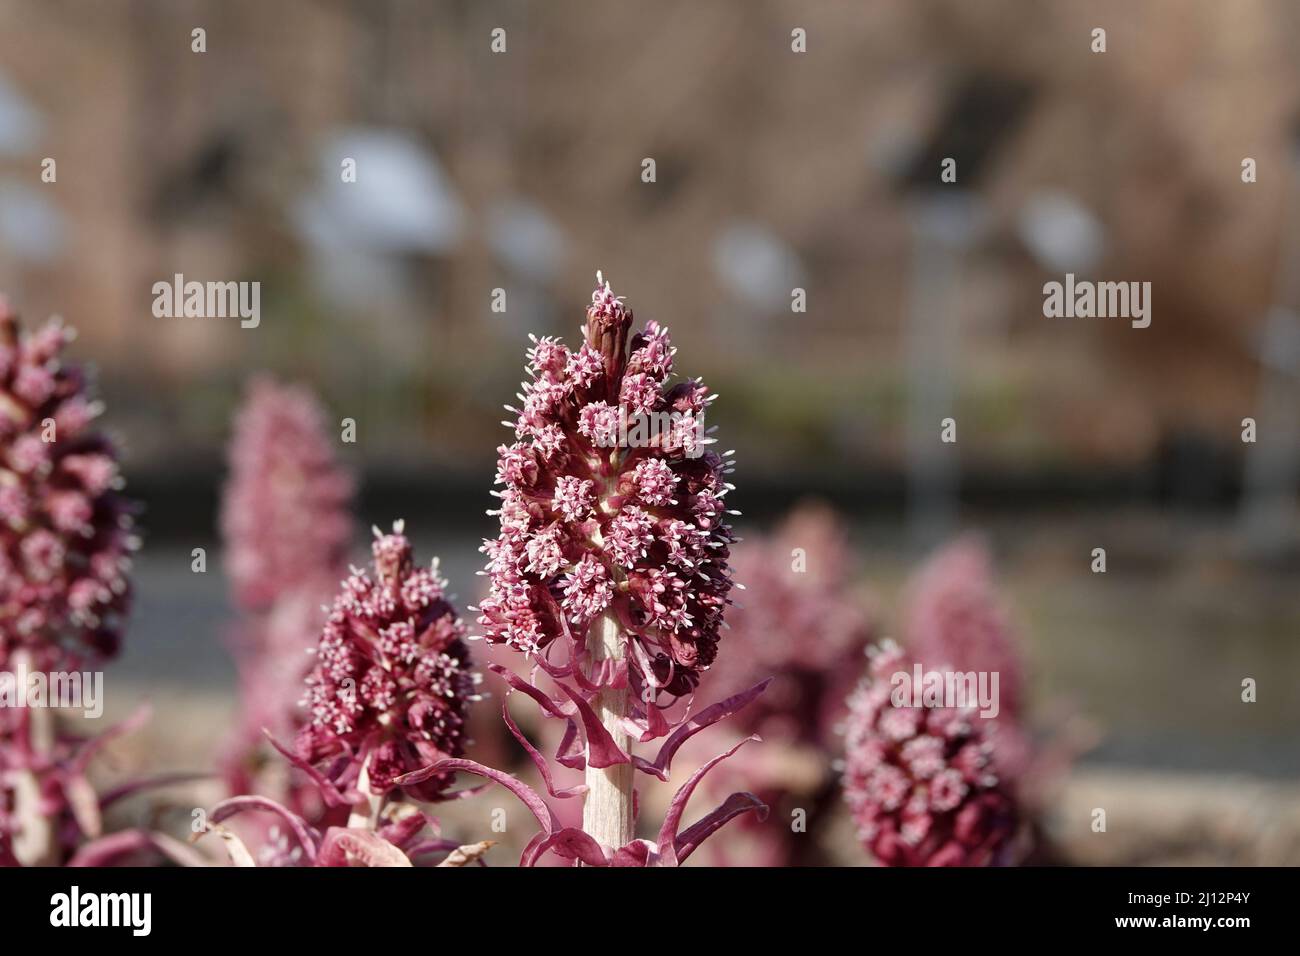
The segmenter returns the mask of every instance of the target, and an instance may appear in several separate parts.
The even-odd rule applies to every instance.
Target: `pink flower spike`
[[[282,385],[264,377],[253,380],[236,420],[230,450],[231,477],[223,493],[221,524],[225,544],[227,572],[233,584],[236,601],[246,610],[265,610],[279,598],[323,577],[336,577],[344,568],[353,530],[349,508],[353,492],[353,479],[340,467],[326,428],[324,411],[310,391],[303,387]]]
[[[524,403],[514,423],[518,441],[500,449],[497,482],[503,486],[499,536],[484,545],[491,593],[481,604],[479,622],[486,640],[537,655],[570,630],[578,646],[597,616],[611,611],[618,617],[626,640],[630,683],[637,693],[651,686],[670,701],[689,693],[713,661],[732,580],[728,562],[732,533],[724,518],[728,461],[672,436],[696,428],[708,391],[698,382],[670,385],[673,352],[666,328],[650,322],[643,333],[631,335],[632,313],[601,277],[587,312],[584,345],[575,355],[551,338],[534,340],[529,367],[535,377],[523,384]]]
[[[574,354],[553,338],[533,339],[521,408],[512,408],[516,442],[498,449],[498,536],[484,543],[490,589],[477,618],[487,642],[522,652],[532,667],[528,679],[494,665],[509,687],[533,698],[545,716],[565,722],[554,759],[560,766],[585,771],[584,787],[558,791],[549,767],[505,711],[506,726],[528,753],[553,797],[585,796],[582,829],[560,824],[538,793],[515,778],[471,761],[441,761],[398,779],[403,784],[419,783],[449,769],[467,770],[509,787],[534,813],[542,828],[523,849],[521,865],[532,866],[547,854],[588,866],[675,865],[708,835],[738,814],[763,807],[755,796],[736,795],[690,830],[691,839],[678,845],[680,816],[698,781],[721,757],[691,778],[674,799],[658,845],[634,838],[637,800],[633,768],[666,779],[672,756],[685,740],[751,701],[766,686],[763,681],[690,719],[696,686],[714,661],[732,584],[729,556],[734,537],[726,519],[731,462],[707,450],[702,416],[711,398],[699,381],[670,384],[675,357],[666,329],[654,322],[632,336],[633,314],[598,272],[580,349]],[[632,754],[632,744],[669,736],[653,763]]]
[[[23,647],[31,653],[31,665],[38,670],[76,670],[116,655],[131,598],[130,555],[138,545],[133,526],[134,506],[121,495],[117,452],[104,435],[91,427],[103,406],[89,399],[85,372],[62,357],[65,347],[75,336],[56,319],[34,332],[25,333],[8,305],[0,298],[0,493],[0,669],[11,669],[12,656]]]
[[[328,777],[335,786],[353,786],[364,774],[368,791],[380,797],[399,785],[397,778],[444,758],[464,754],[468,705],[477,698],[478,677],[471,669],[463,624],[444,595],[445,583],[438,575],[436,560],[430,569],[417,569],[400,521],[390,535],[377,532],[373,544],[374,574],[356,569],[343,583],[322,631],[315,666],[306,679],[309,719],[296,738],[295,751],[307,763],[335,767]],[[419,800],[440,800],[450,778],[424,780],[410,792]]]
[[[937,552],[910,580],[903,618],[905,644],[920,660],[950,663],[955,669],[996,672],[1000,675],[1000,706],[1010,720],[1019,716],[1022,704],[1023,657],[1008,614],[994,584],[991,556],[986,546],[976,537],[968,535]]]
[[[890,641],[870,655],[869,675],[850,696],[845,739],[844,795],[864,846],[882,866],[986,866],[1010,863],[1017,851],[1020,822],[1019,802],[1012,786],[994,773],[997,724],[971,712],[945,707],[895,706],[892,693],[895,674],[912,675],[912,662]]]

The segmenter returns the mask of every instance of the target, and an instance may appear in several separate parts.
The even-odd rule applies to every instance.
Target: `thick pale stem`
[[[633,840],[633,768],[629,762],[602,769],[587,767],[585,781],[588,788],[584,806],[583,829],[600,843],[615,851]],[[595,712],[620,748],[627,752],[631,740],[621,721],[627,714],[628,690],[624,688],[617,690],[603,690],[594,699]],[[612,614],[606,613],[593,622],[587,637],[587,648],[594,663],[604,660],[618,660],[623,658],[623,640],[617,623]]]
[[[24,866],[58,866],[57,849],[55,839],[54,823],[42,810],[43,797],[37,777],[30,770],[22,770],[14,774],[11,781],[14,807],[14,816],[19,825],[12,838],[12,849],[14,857]]]
[[[23,768],[12,775],[13,811],[18,827],[12,838],[12,850],[15,857],[21,864],[28,866],[52,866],[58,864],[58,851],[54,821],[45,812],[40,780],[32,770]],[[55,734],[55,714],[47,707],[34,707],[27,710],[23,716],[22,732],[27,736],[24,744],[30,756],[46,756],[52,751]],[[16,655],[18,671],[24,673],[28,672],[29,664],[25,651]]]
[[[378,821],[383,808],[384,798],[373,794],[370,788],[368,770],[370,759],[369,755],[362,766],[356,786],[362,797],[351,809],[347,826],[351,829],[364,829],[374,831],[378,829]]]

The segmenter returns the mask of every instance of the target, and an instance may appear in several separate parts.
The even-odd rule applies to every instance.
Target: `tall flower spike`
[[[634,840],[634,768],[667,781],[672,757],[691,736],[739,710],[762,692],[765,681],[691,716],[689,702],[671,722],[664,713],[694,689],[713,661],[732,580],[728,559],[732,537],[723,500],[731,488],[724,477],[732,463],[707,450],[703,414],[714,397],[697,379],[669,385],[675,354],[666,329],[652,321],[629,341],[632,313],[598,272],[581,347],[574,353],[553,337],[532,338],[526,380],[510,422],[516,441],[498,448],[499,536],[485,543],[491,587],[478,619],[488,642],[520,650],[534,666],[530,680],[496,664],[491,670],[537,703],[545,716],[567,724],[555,761],[586,774],[583,786],[558,790],[546,760],[518,729],[506,706],[502,718],[539,770],[552,797],[584,796],[583,830],[564,827],[537,795],[515,778],[470,761],[445,761],[403,778],[414,783],[451,768],[479,774],[510,788],[532,809],[542,829],[520,861],[533,864],[547,851],[589,865],[659,862],[673,866],[716,828],[741,813],[767,809],[752,795],[738,793],[684,835],[677,834],[681,808],[712,761],[681,789],[657,845]],[[668,735],[653,761],[632,754],[632,744]],[[535,683],[541,670],[558,690],[558,696]]]
[[[499,537],[485,543],[491,587],[478,619],[488,642],[506,644],[535,658],[553,677],[582,674],[587,630],[603,615],[616,622],[625,644],[622,663],[605,662],[590,679],[594,687],[620,686],[625,678],[645,710],[655,711],[694,689],[701,673],[713,662],[731,582],[728,549],[733,539],[724,504],[730,463],[707,449],[702,417],[714,396],[697,380],[669,385],[674,356],[667,330],[653,321],[629,341],[632,313],[599,274],[585,324],[585,343],[574,353],[554,337],[534,338],[519,409],[510,407],[515,441],[498,449]],[[653,737],[664,732],[661,717],[642,713],[641,727]]]
[[[733,563],[736,579],[745,585],[743,601],[728,613],[729,666],[707,676],[702,688],[714,696],[733,694],[769,675],[775,678],[762,698],[746,709],[741,719],[746,730],[762,735],[765,741],[821,746],[842,719],[845,698],[858,679],[857,669],[875,628],[868,604],[854,593],[855,561],[843,527],[844,519],[825,505],[805,504],[793,510],[771,535],[748,535],[734,550]],[[791,558],[797,551],[802,557],[801,567]]]
[[[307,722],[298,730],[293,749],[276,748],[304,773],[326,810],[315,823],[296,809],[266,796],[241,794],[221,802],[207,815],[208,830],[218,832],[233,863],[244,866],[414,866],[440,858],[439,866],[463,866],[478,860],[492,844],[490,840],[464,847],[442,838],[437,821],[400,796],[430,801],[443,799],[452,774],[426,774],[416,783],[401,778],[426,765],[460,757],[465,752],[468,706],[477,696],[478,674],[471,673],[463,626],[444,594],[446,583],[438,576],[436,559],[428,570],[414,567],[411,545],[399,520],[389,535],[374,529],[373,573],[354,568],[329,610],[306,686]],[[254,810],[264,822],[252,852],[242,836],[222,824]],[[274,626],[278,612],[286,610],[291,633],[301,626],[295,603],[281,599],[267,623]],[[337,810],[351,807],[345,826]],[[312,803],[294,792],[297,805]]]
[[[306,720],[306,711],[302,704],[303,682],[314,664],[310,652],[314,650],[328,614],[328,603],[339,579],[322,578],[312,584],[302,586],[282,597],[264,614],[240,622],[231,642],[238,675],[239,709],[219,758],[221,773],[231,794],[259,793],[279,799],[315,821],[322,813],[316,789],[291,775],[282,772],[278,761],[272,760],[267,739],[291,740]]]
[[[291,738],[302,724],[301,689],[326,617],[325,609],[346,571],[346,555],[354,531],[350,508],[354,482],[335,457],[322,406],[306,387],[284,385],[264,376],[253,381],[238,413],[229,452],[231,475],[223,490],[222,517],[226,561],[236,605],[245,613],[232,633],[231,648],[239,673],[240,712],[222,755],[222,770],[233,794],[257,792],[283,799],[315,820],[317,790],[279,771],[278,763],[266,763],[264,729],[280,740]]]
[[[979,539],[967,536],[952,543],[934,555],[910,581],[903,617],[903,631],[907,647],[922,661],[944,661],[959,670],[989,671],[999,673],[1000,703],[1005,716],[1013,720],[1021,714],[1023,682],[1022,655],[994,583],[989,552]]]
[[[55,318],[33,333],[24,333],[7,303],[0,299],[0,665],[7,663],[18,648],[28,648],[37,670],[68,670],[115,655],[130,599],[129,558],[137,543],[132,527],[132,507],[120,493],[123,484],[114,447],[92,425],[103,405],[88,398],[86,378],[81,368],[62,359],[64,348],[75,336]]]
[[[712,669],[701,682],[701,692],[713,699],[733,694],[772,674],[773,680],[764,694],[735,716],[735,729],[760,735],[765,742],[719,767],[706,785],[706,793],[722,795],[741,781],[774,809],[766,824],[751,815],[738,823],[745,837],[705,848],[710,865],[816,865],[822,861],[821,827],[829,823],[839,802],[837,775],[833,769],[835,729],[842,721],[846,698],[858,680],[860,664],[874,630],[873,606],[855,592],[858,566],[843,527],[846,520],[825,505],[806,503],[795,508],[770,535],[750,533],[733,550],[734,577],[745,586],[742,600],[728,612],[726,665]],[[795,833],[787,823],[796,811],[804,813],[806,828]]]
[[[224,492],[221,523],[226,546],[226,564],[236,600],[244,610],[265,610],[285,593],[326,576],[336,578],[344,569],[353,529],[349,508],[354,482],[339,465],[326,434],[324,412],[306,388],[282,385],[264,377],[253,381],[236,422],[230,450],[231,476]]]
[[[981,866],[1011,863],[1019,830],[1018,806],[1010,786],[997,776],[995,761],[997,727],[972,709],[895,707],[891,694],[896,680],[912,681],[912,662],[896,645],[889,641],[869,652],[869,674],[850,697],[845,739],[844,794],[863,845],[880,864],[890,866]]]
[[[374,574],[354,568],[334,602],[320,638],[315,665],[306,681],[309,719],[296,738],[297,757],[308,767],[328,766],[323,773],[333,787],[382,797],[397,787],[396,778],[442,759],[464,754],[467,708],[476,695],[477,675],[471,671],[463,624],[444,595],[446,583],[438,574],[436,558],[430,569],[416,569],[402,523],[396,522],[390,535],[376,531],[373,544]],[[407,790],[419,800],[438,800],[449,782],[451,774],[432,777]]]

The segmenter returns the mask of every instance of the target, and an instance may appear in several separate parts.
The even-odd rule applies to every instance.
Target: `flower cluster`
[[[129,554],[138,545],[132,530],[132,508],[119,492],[123,485],[113,445],[92,427],[103,406],[88,397],[86,377],[80,367],[63,360],[63,350],[74,334],[55,319],[31,334],[22,331],[16,315],[0,299],[0,664],[21,647],[31,651],[33,666],[42,669],[75,669],[79,663],[111,657],[119,645],[123,620],[129,604]]]
[[[980,718],[974,709],[896,707],[891,695],[899,680],[910,680],[912,661],[891,641],[869,651],[869,675],[850,696],[845,738],[844,794],[863,844],[880,864],[894,866],[978,866],[1010,863],[1019,829],[1019,806],[1011,787],[998,777],[993,760],[997,726]]]
[[[76,670],[113,656],[118,649],[130,600],[130,554],[138,545],[133,529],[133,506],[123,496],[116,450],[94,426],[104,407],[89,397],[85,372],[62,355],[75,334],[55,319],[29,334],[0,297],[0,669],[8,674]],[[148,711],[89,739],[60,728],[56,711],[43,706],[0,711],[0,865],[107,864],[148,851],[175,859],[186,858],[186,848],[160,834],[133,829],[104,835],[103,811],[142,788],[174,781],[175,777],[134,781],[100,796],[88,780],[88,764],[110,739],[142,723]]]
[[[656,704],[661,693],[674,699],[692,691],[715,657],[721,622],[732,584],[728,558],[732,535],[723,501],[731,487],[725,479],[730,463],[707,449],[702,417],[714,397],[697,379],[669,384],[675,352],[666,329],[652,321],[629,341],[632,313],[599,277],[587,315],[584,342],[575,353],[555,338],[534,338],[518,409],[508,406],[516,441],[500,447],[497,474],[500,534],[484,544],[491,592],[481,605],[479,621],[488,642],[505,644],[547,664],[553,645],[567,648],[569,674],[582,657],[584,635],[598,615],[612,615],[626,640],[627,677],[639,701]]]
[[[373,545],[374,575],[354,568],[333,603],[322,632],[313,668],[306,681],[309,718],[296,737],[297,757],[308,766],[329,765],[325,775],[332,786],[383,796],[398,786],[397,778],[444,758],[462,756],[466,743],[466,717],[469,703],[476,698],[477,675],[471,671],[464,626],[445,596],[446,582],[438,575],[436,558],[430,569],[417,569],[400,521],[389,535],[376,530]],[[418,799],[439,800],[451,778],[435,776],[405,790]]]
[[[316,790],[279,771],[281,765],[271,760],[266,736],[280,740],[292,739],[305,721],[305,709],[301,706],[303,683],[313,663],[310,653],[319,637],[327,616],[326,603],[338,584],[323,577],[315,586],[304,586],[278,599],[266,613],[241,622],[232,642],[238,678],[239,709],[220,757],[220,768],[230,794],[261,793],[287,801],[296,811],[316,819],[324,809],[316,804]]]
[[[323,576],[336,580],[346,563],[353,528],[349,507],[353,491],[352,479],[338,464],[326,434],[324,413],[310,391],[263,378],[254,380],[236,421],[230,452],[231,477],[223,495],[221,526],[225,543],[226,570],[232,582],[236,600],[245,611],[267,610],[278,599],[305,585],[318,584]]]
[[[716,696],[734,693],[769,675],[775,675],[769,690],[743,713],[744,726],[768,741],[817,745],[831,736],[842,715],[845,698],[856,682],[862,656],[873,635],[873,618],[864,600],[854,593],[855,563],[839,516],[826,506],[807,504],[792,511],[772,535],[749,535],[735,547],[733,557],[735,576],[745,589],[742,601],[728,612],[728,640],[734,659],[703,685]]]
[[[1021,712],[1024,671],[1017,641],[993,583],[992,562],[986,547],[977,538],[967,537],[956,540],[933,556],[911,579],[902,619],[902,629],[908,649],[921,661],[943,661],[959,670],[998,672],[1001,711],[1008,719],[1015,719]]]
[[[843,527],[845,520],[827,506],[809,503],[796,507],[770,535],[747,534],[732,552],[735,577],[745,587],[742,598],[728,613],[728,664],[707,674],[701,689],[713,697],[730,695],[771,674],[773,680],[764,694],[736,715],[741,730],[761,736],[764,743],[721,766],[706,786],[718,796],[741,780],[773,808],[772,822],[764,824],[752,815],[737,823],[746,830],[747,839],[705,848],[711,864],[725,864],[735,859],[753,865],[811,865],[818,862],[822,841],[815,836],[840,802],[830,743],[845,710],[845,699],[857,681],[863,656],[874,630],[873,614],[865,599],[854,591],[858,570]],[[807,830],[795,831],[786,823],[797,809],[806,815]]]
[[[702,416],[713,398],[698,380],[669,385],[675,352],[663,327],[653,322],[629,340],[633,315],[598,273],[582,344],[575,353],[554,338],[533,339],[520,409],[511,408],[515,442],[498,450],[499,537],[484,544],[491,586],[478,618],[488,644],[520,650],[532,666],[529,678],[497,663],[490,669],[507,683],[502,715],[506,726],[528,755],[553,798],[568,799],[588,794],[594,771],[625,764],[667,782],[673,756],[696,734],[735,713],[764,692],[767,680],[692,714],[689,703],[671,724],[664,712],[695,687],[713,661],[732,580],[728,561],[732,537],[723,500],[732,487],[724,479],[731,463],[708,451]],[[672,798],[656,841],[636,839],[619,827],[598,836],[568,824],[538,793],[515,777],[470,759],[446,759],[398,779],[407,786],[459,772],[476,774],[509,789],[531,810],[540,828],[521,854],[521,866],[537,865],[552,854],[565,862],[595,866],[677,866],[724,823],[749,812],[766,814],[766,806],[750,792],[735,792],[691,827],[681,828],[685,806],[705,775],[753,736],[701,765]],[[571,770],[589,770],[586,784],[559,789],[548,761],[520,730],[507,705],[514,691],[532,698],[545,717],[565,725],[554,762]],[[635,754],[629,744],[666,737],[652,761]],[[540,670],[559,694],[536,684]],[[589,635],[607,656],[587,652]],[[618,703],[608,709],[607,689],[615,692]]]
[[[266,761],[264,731],[281,740],[294,736],[302,722],[301,687],[311,663],[307,652],[315,647],[325,621],[325,607],[346,571],[346,554],[354,530],[350,507],[354,481],[334,457],[323,409],[308,389],[261,378],[254,380],[237,416],[229,454],[231,474],[223,492],[222,519],[226,561],[235,601],[244,613],[232,637],[232,650],[240,679],[240,713],[222,756],[222,769],[232,794],[259,792],[285,799],[297,811],[318,819],[317,790],[276,772],[278,764]]]

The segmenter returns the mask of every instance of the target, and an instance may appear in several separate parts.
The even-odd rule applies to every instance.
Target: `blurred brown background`
[[[597,266],[646,314],[670,322],[683,349],[733,402],[719,413],[754,467],[786,467],[795,453],[831,456],[844,467],[887,468],[902,456],[900,343],[913,256],[911,186],[929,149],[959,159],[959,187],[973,186],[983,208],[953,318],[962,332],[960,380],[969,462],[1016,469],[1138,467],[1179,434],[1236,455],[1240,418],[1252,409],[1260,371],[1252,341],[1276,295],[1294,160],[1300,10],[1288,2],[783,4],[382,3],[8,2],[0,5],[3,219],[0,282],[31,317],[57,311],[83,330],[141,468],[180,452],[215,457],[237,382],[255,365],[307,378],[365,423],[374,459],[480,471],[491,454],[476,425],[512,381],[523,330],[570,332]],[[1104,278],[1152,280],[1157,320],[1139,336],[1119,322],[1043,320],[1040,284],[1066,270],[1046,267],[1026,235],[1053,204],[1073,203],[1097,229],[1061,262]],[[178,271],[193,279],[260,279],[266,326],[243,333],[222,322],[154,319],[150,286]],[[339,183],[343,155],[358,159],[359,184]],[[39,182],[42,157],[58,160],[58,184]],[[807,289],[808,313],[790,313],[790,288]],[[1107,28],[1108,52],[1091,53],[1089,30]],[[790,52],[792,27],[808,31],[808,54]],[[1260,181],[1244,186],[1239,163],[1255,158]],[[207,53],[190,52],[190,29],[207,30]],[[507,313],[490,312],[491,289],[508,291]],[[656,159],[658,182],[640,182],[642,158]],[[507,52],[492,54],[489,32],[507,30]],[[1001,117],[998,107],[1011,89],[1022,102]]]
[[[712,420],[740,455],[738,504],[760,526],[809,492],[829,499],[852,519],[873,590],[888,595],[925,547],[968,525],[989,530],[1026,631],[1043,698],[1069,700],[1104,730],[1097,766],[1291,780],[1300,776],[1296,485],[1300,470],[1300,294],[1296,279],[1300,226],[1300,6],[1286,0],[1129,2],[615,3],[0,0],[0,286],[31,321],[58,312],[83,333],[75,352],[96,364],[135,490],[149,505],[137,620],[120,677],[179,709],[200,699],[229,707],[230,671],[218,639],[228,617],[220,574],[190,575],[189,548],[211,544],[228,422],[249,373],[263,369],[313,385],[336,417],[356,418],[360,440],[340,452],[365,478],[364,521],[411,517],[424,551],[440,550],[465,603],[472,601],[501,404],[516,392],[526,333],[574,335],[597,267],[641,316],[667,322],[679,347],[679,368],[722,393]],[[1122,319],[1045,319],[1041,285],[1065,275],[1152,283],[1153,324],[1139,331]],[[178,273],[189,279],[260,281],[262,322],[256,330],[229,319],[155,319],[151,286]],[[158,743],[183,761],[216,735],[197,718],[191,744]],[[958,419],[959,443],[936,450],[939,417]],[[1241,676],[1260,679],[1260,703],[1238,703]],[[958,183],[939,184],[939,159],[958,159]],[[1109,574],[1089,573],[1089,552],[1107,547]],[[1242,418],[1258,418],[1259,443],[1242,444]],[[357,160],[358,182],[339,181],[344,157]],[[40,181],[42,158],[57,160],[57,183]],[[807,30],[807,53],[791,52],[792,29]],[[1107,30],[1107,52],[1090,51],[1094,27]],[[1258,182],[1242,183],[1243,158],[1257,161]],[[791,312],[792,289],[806,289],[807,312]],[[489,49],[495,27],[506,29],[506,53]],[[190,51],[194,28],[206,30],[206,53]],[[656,182],[641,182],[643,158],[656,160]],[[491,311],[493,289],[506,290],[506,312]]]

